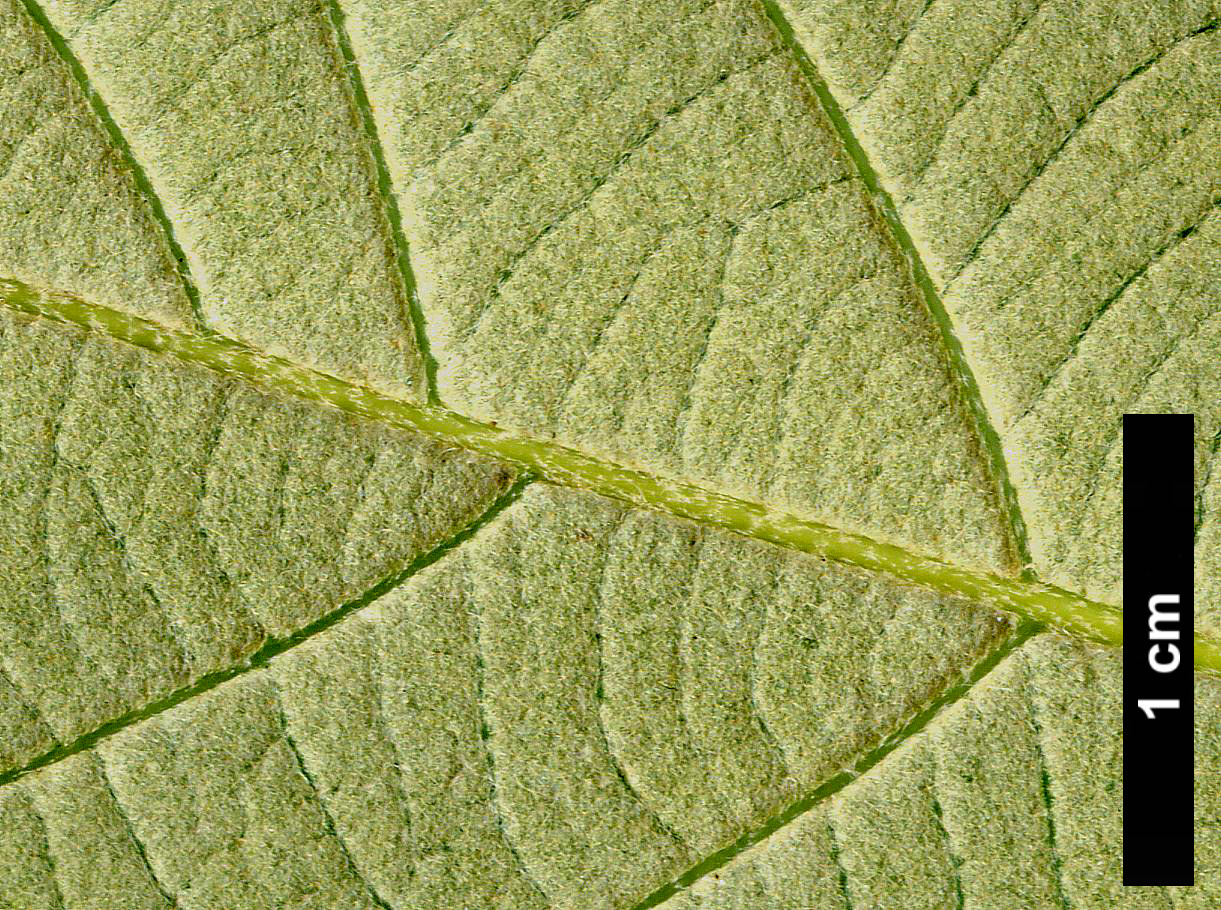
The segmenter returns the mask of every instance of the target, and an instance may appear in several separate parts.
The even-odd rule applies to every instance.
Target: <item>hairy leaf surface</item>
[[[1221,900],[1221,218],[1221,41],[1216,0],[680,0],[662,5],[641,0],[0,0],[0,908],[495,908],[529,910],[1214,908]],[[1196,414],[1197,886],[1121,888],[1122,413]]]

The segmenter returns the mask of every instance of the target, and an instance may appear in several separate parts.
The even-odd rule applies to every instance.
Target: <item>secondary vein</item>
[[[965,696],[986,676],[1007,657],[1040,631],[1043,626],[1034,622],[1024,622],[1007,639],[976,663],[963,680],[947,689],[908,721],[902,728],[892,733],[860,757],[851,767],[831,777],[811,792],[758,827],[741,836],[738,840],[707,857],[673,881],[656,890],[633,906],[631,910],[649,910],[663,903],[673,895],[725,866],[742,853],[830,799],[881,761],[893,751],[916,736],[947,709]]]
[[[962,387],[963,396],[997,487],[999,501],[1008,521],[1014,549],[1029,579],[1033,577],[1029,569],[1032,562],[1026,527],[1004,457],[999,436],[986,412],[978,384],[966,359],[961,343],[953,331],[953,324],[927,269],[888,192],[882,185],[877,174],[842,110],[795,34],[792,26],[774,0],[759,1],[811,88],[873,200],[891,235],[910,265],[914,282],[941,336],[953,373]]]
[[[423,362],[427,397],[430,403],[437,404],[436,379],[437,365],[429,344],[423,312],[419,302],[417,286],[402,225],[401,215],[377,125],[346,25],[346,17],[337,0],[330,0],[326,5],[335,36],[336,45],[344,64],[356,113],[368,140],[368,146],[374,165],[377,186],[388,228],[391,252],[401,279],[405,314],[412,330],[417,349]]]
[[[37,757],[21,767],[0,773],[0,786],[6,785],[32,772],[90,749],[125,729],[150,718],[159,715],[236,677],[265,666],[273,659],[324,632],[355,612],[373,603],[449,553],[463,544],[520,498],[521,492],[534,478],[524,475],[478,517],[428,552],[418,557],[405,567],[381,580],[356,598],[341,605],[286,637],[268,639],[256,652],[237,664],[208,674],[164,697],[112,720],[70,742],[61,744]],[[0,281],[0,295],[4,294],[4,283]]]
[[[204,333],[210,332],[198,289],[193,277],[186,254],[177,239],[171,222],[158,195],[145,171],[100,95],[93,87],[83,65],[71,49],[66,40],[54,27],[44,11],[35,0],[21,0],[27,13],[43,32],[54,50],[66,65],[71,75],[110,141],[115,152],[130,173],[136,189],[146,200],[153,219],[161,230],[173,260],[198,329]]]

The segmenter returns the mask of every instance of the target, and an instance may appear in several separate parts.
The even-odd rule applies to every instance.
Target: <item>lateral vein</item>
[[[437,364],[430,347],[406,238],[402,226],[401,215],[377,125],[346,25],[346,17],[337,0],[328,0],[326,5],[338,52],[343,62],[355,111],[368,142],[368,148],[374,167],[377,187],[388,229],[390,252],[400,277],[404,314],[412,332],[423,365],[426,394],[430,403],[437,404],[436,377]]]
[[[161,230],[174,263],[198,329],[203,333],[211,333],[204,313],[198,289],[192,274],[186,254],[177,239],[171,222],[158,195],[145,171],[99,93],[94,89],[82,64],[70,47],[67,41],[54,27],[44,11],[35,0],[21,0],[26,12],[43,33],[59,58],[66,64],[70,74],[109,140],[116,154],[129,171],[136,189],[148,204],[151,216]],[[95,16],[106,10],[108,6],[96,12]]]
[[[673,881],[654,891],[634,906],[630,910],[651,910],[675,894],[725,866],[739,855],[830,799],[858,778],[870,770],[896,749],[916,736],[947,709],[967,695],[991,671],[1043,628],[1039,623],[1028,621],[1018,626],[1003,642],[979,660],[960,682],[944,691],[910,719],[903,727],[887,736],[868,751],[861,755],[853,765],[828,779],[807,795],[729,845],[710,855]],[[844,873],[841,867],[840,875],[841,892],[847,901]]]
[[[524,475],[478,517],[431,550],[415,559],[405,567],[384,578],[356,598],[345,603],[285,637],[267,639],[258,650],[239,663],[208,674],[160,699],[133,710],[104,724],[68,743],[63,743],[35,758],[21,767],[0,773],[0,788],[32,772],[90,749],[125,729],[167,711],[232,679],[265,666],[273,659],[324,632],[353,613],[373,603],[455,549],[461,546],[519,498],[523,490],[534,478]],[[4,285],[0,281],[0,295]]]
[[[953,331],[953,324],[928,271],[887,190],[883,187],[877,174],[839,105],[796,36],[791,25],[774,0],[758,0],[777,31],[781,42],[790,52],[843,145],[844,150],[854,165],[895,242],[909,263],[914,281],[942,339],[951,371],[962,387],[963,397],[997,488],[999,502],[1007,519],[1014,549],[1027,577],[1033,577],[1029,569],[1032,561],[1025,524],[1003,454],[1000,439],[984,406],[978,384],[966,359],[961,343]]]

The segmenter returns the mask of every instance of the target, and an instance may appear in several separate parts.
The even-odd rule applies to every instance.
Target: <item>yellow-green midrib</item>
[[[400,400],[254,350],[225,337],[192,335],[57,292],[42,291],[10,279],[0,281],[0,302],[11,309],[73,325],[284,393],[405,429],[517,465],[549,483],[592,491],[630,504],[669,513],[835,561],[886,574],[900,580],[1008,610],[1073,635],[1115,645],[1122,643],[1122,618],[1118,609],[1036,581],[996,576],[940,562],[891,545],[636,468],[600,460],[561,445],[524,437],[468,418],[444,408]],[[1198,669],[1221,672],[1221,644],[1197,635],[1194,658]]]

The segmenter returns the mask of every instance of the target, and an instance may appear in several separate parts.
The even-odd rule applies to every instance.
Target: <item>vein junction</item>
[[[672,514],[831,560],[882,573],[947,594],[961,596],[1012,612],[1073,635],[1114,645],[1122,644],[1122,617],[1119,609],[1058,588],[1029,580],[1001,577],[940,562],[891,545],[669,478],[660,477],[629,466],[602,461],[557,444],[524,437],[437,406],[410,403],[254,350],[222,336],[201,336],[175,330],[59,292],[41,291],[16,281],[0,279],[0,302],[12,309],[79,327],[227,375],[238,376],[262,387],[418,433],[513,464],[552,484],[587,490],[638,506]],[[1221,672],[1221,643],[1197,635],[1194,660],[1197,668]]]

